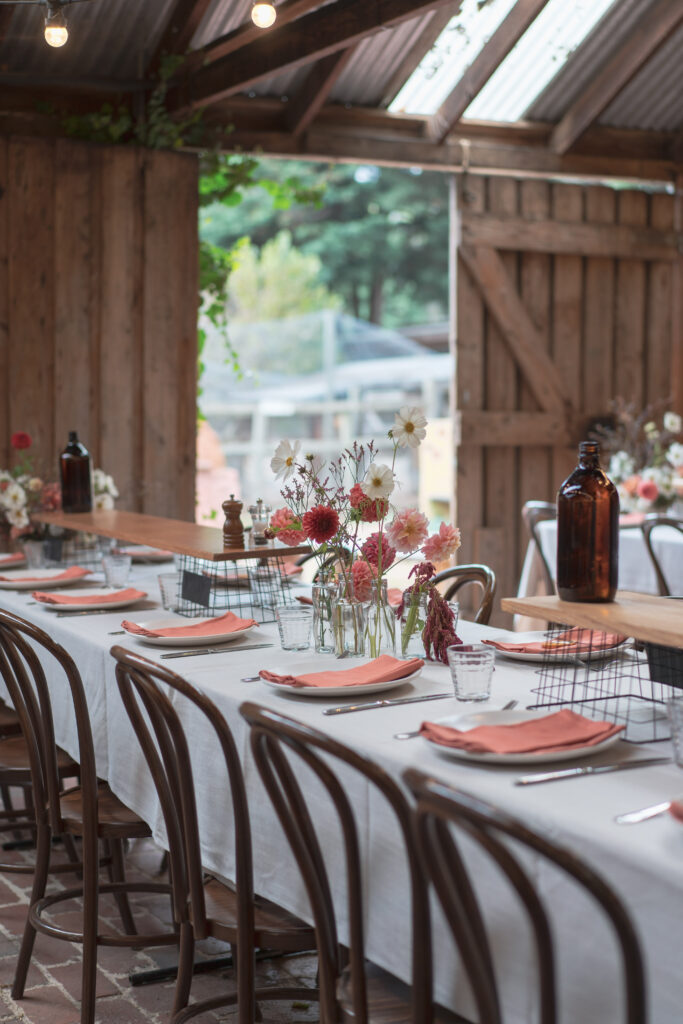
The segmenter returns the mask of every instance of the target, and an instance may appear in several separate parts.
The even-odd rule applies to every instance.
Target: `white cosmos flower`
[[[678,468],[683,467],[683,444],[674,441],[669,447],[666,456],[667,460],[673,467]]]
[[[108,493],[100,493],[95,496],[94,501],[94,506],[96,510],[112,510],[114,507],[114,497]]]
[[[297,440],[293,447],[289,441],[283,440],[278,444],[270,464],[271,468],[275,475],[276,480],[281,477],[286,480],[294,473],[296,466],[296,458],[301,444]]]
[[[608,472],[608,475],[617,482],[621,482],[627,479],[635,473],[635,462],[632,456],[622,449],[611,456]]]
[[[663,425],[666,430],[672,433],[676,434],[680,433],[683,427],[683,421],[680,415],[672,411],[664,412],[663,421]]]
[[[28,526],[30,522],[29,517],[24,507],[7,511],[6,517],[11,526],[17,529],[22,529]]]
[[[6,508],[16,511],[23,509],[26,504],[26,494],[23,488],[16,482],[11,482],[3,493],[3,502]]]
[[[360,483],[361,488],[366,496],[373,500],[388,498],[394,488],[394,481],[392,471],[389,466],[372,463],[368,469],[364,479]]]
[[[395,422],[391,431],[393,440],[401,447],[417,448],[426,435],[427,421],[422,410],[416,407],[403,406],[395,416]]]

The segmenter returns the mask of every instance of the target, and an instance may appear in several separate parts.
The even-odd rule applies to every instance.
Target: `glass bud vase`
[[[387,597],[387,580],[379,580],[372,583],[372,595],[367,609],[366,632],[366,651],[372,659],[384,654],[395,655],[396,651],[396,635],[398,622],[395,610],[389,605]]]
[[[337,586],[331,574],[320,572],[312,585],[313,621],[313,633],[315,650],[319,653],[333,653],[335,649],[335,642],[333,626],[333,609],[337,593]]]
[[[354,593],[352,581],[343,578],[340,582],[332,608],[332,622],[334,638],[334,651],[337,657],[357,656],[362,657],[365,653],[365,639],[367,603],[359,600]]]
[[[425,648],[422,634],[426,622],[428,594],[419,592],[415,593],[406,592],[403,596],[402,608],[400,619],[400,656],[405,659],[425,657]]]

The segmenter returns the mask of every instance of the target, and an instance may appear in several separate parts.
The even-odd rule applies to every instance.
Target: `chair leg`
[[[248,942],[238,942],[230,946],[234,966],[236,971],[238,999],[238,1024],[250,1024],[261,1020],[260,1008],[255,1001],[255,952]],[[241,944],[242,950],[238,949]]]
[[[98,939],[99,861],[98,839],[84,834],[82,842],[83,850],[83,922],[81,1024],[94,1024],[95,1014]]]
[[[191,923],[186,921],[181,924],[180,929],[179,954],[177,980],[176,982],[172,1017],[187,1006],[189,1000],[194,964],[194,950],[195,946],[193,929]]]
[[[108,852],[112,861],[108,866],[109,879],[113,882],[125,882],[125,869],[122,840],[118,839],[107,840]],[[137,935],[137,930],[130,907],[127,892],[115,893],[115,897],[125,932],[129,935]]]
[[[51,830],[46,826],[38,826],[36,840],[36,861],[32,888],[29,906],[32,906],[45,895],[51,852]],[[13,984],[11,993],[13,998],[19,998],[23,996],[26,979],[36,935],[36,930],[27,916]]]
[[[61,837],[62,842],[69,861],[75,864],[79,863],[80,859],[75,844],[74,837],[68,833],[63,833]],[[79,868],[78,875],[80,878],[81,872]]]

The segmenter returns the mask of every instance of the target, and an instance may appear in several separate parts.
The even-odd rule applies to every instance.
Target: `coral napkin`
[[[289,576],[295,576],[301,574],[303,571],[303,566],[299,565],[295,563],[284,563],[283,570],[284,575]]]
[[[156,629],[148,629],[143,626],[127,620],[122,621],[121,625],[127,632],[137,635],[152,637],[190,637],[204,636],[208,637],[237,631],[258,624],[255,619],[241,619],[232,612],[228,612],[222,616],[215,618],[210,618],[194,625],[181,626]]]
[[[0,568],[5,568],[25,562],[25,555],[21,552],[8,555],[0,555]]]
[[[265,670],[260,670],[259,675],[266,680],[295,687],[340,687],[361,685],[401,679],[422,667],[424,663],[422,659],[399,660],[389,655],[383,655],[368,663],[345,670],[330,670],[299,675],[281,675]]]
[[[91,570],[84,569],[76,566],[72,566],[63,572],[57,575],[45,576],[46,575],[26,576],[21,577],[21,582],[51,582],[78,579],[91,574]],[[0,581],[16,581],[16,577],[0,575]],[[35,571],[39,573],[40,569]]]
[[[519,653],[557,653],[564,652],[573,654],[594,652],[615,647],[624,642],[626,638],[617,634],[594,631],[574,627],[562,633],[542,641],[528,642],[512,642],[490,639],[481,641],[502,652]]]
[[[420,734],[432,742],[440,745],[477,753],[511,754],[538,753],[579,749],[597,744],[623,730],[625,726],[602,721],[591,720],[566,709],[559,712],[509,725],[478,726],[470,730],[461,730],[427,721],[422,723]]]
[[[679,821],[683,824],[683,801],[671,801],[669,813]]]
[[[99,604],[124,601],[133,602],[147,597],[147,593],[139,591],[133,588],[129,588],[107,594],[89,595],[65,595],[39,591],[33,592],[31,596],[41,603],[65,605],[72,605]]]

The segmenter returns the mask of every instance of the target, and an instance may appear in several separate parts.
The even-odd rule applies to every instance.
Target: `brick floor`
[[[80,1024],[80,946],[38,934],[23,999],[14,1001],[10,994],[19,942],[25,921],[32,876],[0,872],[0,1024]],[[173,996],[173,983],[168,980],[145,986],[131,986],[128,974],[176,963],[175,950],[168,947],[140,950],[102,946],[98,955],[97,1005],[96,1024],[168,1024]],[[315,984],[315,957],[298,956],[265,962],[258,965],[258,981],[262,984]],[[263,1024],[311,1024],[319,1019],[316,1002],[291,1004],[263,1003],[260,1008]],[[169,919],[169,901],[158,895],[134,895],[134,913],[146,930],[166,931]],[[134,842],[128,855],[132,875],[142,880],[161,881],[158,871],[162,854],[149,839]],[[192,1002],[235,991],[230,969],[197,974],[193,980]],[[196,1016],[197,1024],[230,1024],[237,1019],[234,1006]],[[54,922],[76,928],[80,926],[79,902],[72,900],[53,916]],[[104,899],[102,932],[117,931],[120,923],[111,900]],[[229,950],[214,939],[198,945],[198,959],[211,959]],[[0,854],[5,863],[32,863],[33,851],[13,851],[10,855]],[[73,876],[64,875],[51,883],[51,891],[74,886]]]

